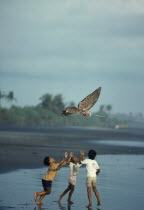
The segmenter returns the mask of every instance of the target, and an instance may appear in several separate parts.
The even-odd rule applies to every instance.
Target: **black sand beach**
[[[67,202],[68,195],[65,195],[59,205],[57,201],[60,195],[67,186],[69,173],[69,167],[64,167],[59,170],[52,187],[52,193],[44,198],[42,206],[37,206],[33,198],[33,193],[38,192],[42,190],[41,179],[47,170],[47,166],[43,168],[35,169],[22,169],[14,171],[5,174],[0,174],[0,181],[1,185],[0,196],[0,210],[6,210],[13,209],[18,210],[22,209],[33,210],[84,210],[88,204],[87,192],[85,184],[86,176],[86,171],[85,167],[81,167],[78,174],[76,187],[72,197],[73,205],[68,205]],[[144,159],[144,155],[100,155],[96,158],[100,166],[101,171],[97,178],[97,188],[99,192],[101,197],[102,205],[97,207],[97,202],[95,196],[93,194],[93,207],[89,210],[134,210],[138,209],[142,210],[144,203],[143,199],[144,191],[144,181],[143,183],[144,172],[143,163]]]
[[[37,206],[33,199],[33,193],[42,190],[41,179],[48,168],[43,166],[43,158],[47,155],[54,157],[58,162],[62,157],[64,152],[74,152],[75,156],[79,156],[79,150],[83,150],[87,153],[88,149],[94,149],[98,152],[96,158],[100,166],[101,170],[100,174],[97,179],[97,185],[102,201],[102,206],[97,207],[96,200],[93,195],[93,207],[90,209],[104,210],[121,209],[125,210],[129,209],[133,210],[138,209],[143,209],[143,201],[144,185],[143,181],[144,169],[143,165],[144,155],[144,131],[136,129],[119,130],[87,128],[68,128],[61,127],[57,128],[0,128],[0,182],[1,186],[0,195],[0,209],[4,210],[8,210],[12,208],[17,210],[22,209],[32,209],[36,210],[49,209],[53,210],[66,209],[70,210],[85,209],[88,202],[85,181],[86,172],[84,167],[81,167],[79,172],[76,189],[75,189],[73,197],[74,205],[68,205],[66,200],[68,196],[65,196],[59,206],[57,200],[62,191],[66,188],[69,174],[69,167],[64,167],[59,171],[53,184],[52,193],[43,200],[44,206]]]
[[[87,152],[90,149],[95,149],[99,155],[102,154],[144,154],[144,148],[139,146],[130,146],[132,145],[122,146],[116,145],[100,144],[100,141],[104,141],[113,140],[116,142],[117,140],[126,141],[144,142],[144,131],[136,129],[125,129],[121,130],[107,129],[83,128],[71,127],[73,128],[61,127],[56,128],[0,128],[0,167],[0,173],[12,171],[16,169],[29,168],[38,168],[43,167],[43,158],[47,155],[54,157],[58,161],[62,158],[63,152],[74,152],[78,157],[79,153],[79,150],[83,150]],[[94,139],[95,143],[91,143]]]

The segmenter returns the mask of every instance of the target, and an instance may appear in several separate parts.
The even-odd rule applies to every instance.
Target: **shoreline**
[[[0,173],[3,173],[19,169],[35,168],[39,168],[43,167],[43,158],[46,156],[51,156],[55,158],[56,162],[60,161],[63,156],[63,152],[67,151],[68,153],[72,151],[77,156],[79,156],[79,151],[83,149],[86,153],[90,149],[95,149],[98,155],[105,154],[144,154],[144,148],[138,147],[123,146],[98,144],[93,144],[89,141],[93,140],[97,141],[104,140],[138,141],[144,141],[144,132],[136,132],[132,129],[133,130],[123,130],[101,129],[81,128],[55,127],[57,128],[37,129],[22,129],[4,130],[0,129],[0,166]]]
[[[143,205],[144,183],[143,181],[144,171],[143,165],[144,155],[110,155],[104,156],[102,155],[97,157],[97,160],[100,167],[101,171],[97,178],[97,188],[101,198],[102,202],[102,207],[99,208],[108,210],[115,209],[119,210],[124,209],[136,210],[137,209],[143,209]],[[17,209],[15,210],[24,209],[40,209],[37,205],[33,199],[33,193],[41,191],[42,189],[41,179],[46,172],[47,167],[42,168],[34,169],[27,169],[19,170],[4,174],[0,174],[1,185],[0,206],[2,210],[11,209]],[[77,181],[74,193],[72,197],[72,201],[74,201],[74,205],[68,205],[67,200],[68,194],[64,197],[60,203],[56,202],[61,194],[67,186],[68,179],[69,175],[69,166],[65,166],[59,170],[52,187],[52,193],[43,200],[43,205],[41,209],[46,209],[57,210],[67,209],[80,210],[86,209],[86,205],[88,205],[87,190],[85,185],[86,175],[86,169],[84,164],[80,169],[77,177]],[[97,201],[93,193],[93,209],[99,209],[97,206]],[[123,200],[125,202],[120,202]]]

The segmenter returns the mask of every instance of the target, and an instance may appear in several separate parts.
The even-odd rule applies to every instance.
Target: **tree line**
[[[24,107],[13,105],[9,108],[4,107],[0,105],[0,125],[5,125],[26,126],[59,126],[63,125],[72,126],[92,126],[109,127],[113,127],[117,124],[122,123],[124,123],[123,120],[111,119],[108,117],[112,110],[112,105],[101,105],[99,108],[98,112],[93,113],[92,117],[90,118],[89,116],[85,117],[79,114],[71,115],[64,117],[61,116],[62,111],[66,108],[66,104],[63,101],[62,95],[58,94],[54,96],[48,93],[40,97],[39,100],[40,101],[37,105],[33,106],[24,106]],[[3,99],[10,101],[16,100],[16,99],[12,90],[7,94],[3,94],[0,90],[0,101]],[[70,102],[67,106],[75,106],[74,102]],[[100,117],[96,116],[99,115]]]
[[[7,94],[1,91],[0,92],[0,107],[1,105],[1,101],[4,99],[9,102],[10,102],[14,100],[16,101],[16,98],[14,96],[14,92],[13,91],[9,91],[9,93],[7,93]]]

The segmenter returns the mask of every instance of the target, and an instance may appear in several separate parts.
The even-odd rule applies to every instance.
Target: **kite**
[[[79,113],[83,115],[84,116],[86,116],[88,113],[91,117],[91,112],[89,110],[94,106],[98,99],[101,91],[101,87],[100,87],[86,97],[78,104],[78,108],[76,107],[68,107],[62,112],[62,116],[67,116],[67,115]]]

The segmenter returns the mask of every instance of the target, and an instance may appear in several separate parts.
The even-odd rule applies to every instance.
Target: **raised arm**
[[[59,165],[63,164],[68,155],[67,152],[64,152],[64,157],[63,158],[59,163]]]
[[[63,162],[63,164],[61,164],[61,166],[68,165],[70,164],[71,158],[73,155],[72,151],[70,154],[70,156],[68,160]]]
[[[84,154],[84,152],[82,151],[80,151],[80,161],[83,161],[85,159]]]
[[[66,159],[68,155],[66,151],[64,154],[64,155],[63,159],[60,161],[58,166],[56,170],[58,170],[63,166],[65,165],[65,159]]]
[[[69,165],[72,157],[73,157],[73,153],[71,152],[70,151],[70,156],[67,162],[65,163],[68,165]]]

